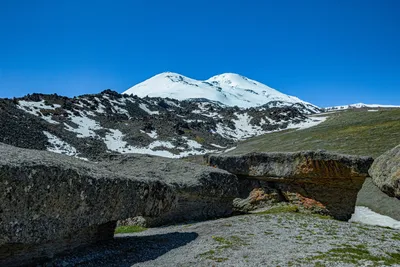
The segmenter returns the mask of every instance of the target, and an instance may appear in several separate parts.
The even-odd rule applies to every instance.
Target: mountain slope
[[[296,131],[285,131],[277,133],[272,133],[248,139],[238,144],[236,149],[227,153],[234,154],[241,154],[251,152],[274,152],[278,151],[287,152],[322,149],[347,154],[377,157],[386,151],[398,145],[400,141],[400,109],[380,109],[375,112],[370,112],[366,109],[352,109],[323,115],[329,116],[327,120],[314,127]]]
[[[222,151],[232,147],[240,140],[266,133],[286,129],[307,127],[317,124],[322,120],[305,117],[296,107],[261,107],[245,109],[224,106],[208,101],[180,101],[172,99],[152,98],[140,98],[136,96],[123,95],[107,90],[99,94],[87,95],[70,98],[53,95],[32,94],[18,99],[0,99],[0,142],[20,147],[47,150],[72,156],[93,159],[106,153],[136,153],[156,155],[173,158]]]
[[[148,96],[151,97],[167,97],[180,100],[195,99],[206,99],[218,102],[228,106],[236,106],[246,108],[260,106],[267,104],[270,106],[290,106],[295,104],[299,104],[304,108],[303,113],[309,114],[319,112],[319,108],[296,97],[289,96],[258,82],[237,74],[229,73],[218,75],[204,81],[195,80],[176,73],[166,72],[157,75],[128,89],[122,94],[135,95],[142,97]]]

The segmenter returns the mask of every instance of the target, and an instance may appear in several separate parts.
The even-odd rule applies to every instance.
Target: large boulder
[[[367,207],[377,213],[391,217],[396,220],[400,221],[400,199],[393,197],[391,197],[384,193],[373,183],[372,178],[367,178],[364,183],[362,189],[359,191],[356,206],[362,206]]]
[[[139,176],[143,175],[155,181],[159,180],[167,184],[174,189],[177,195],[177,205],[167,212],[156,217],[134,218],[136,219],[119,222],[122,224],[138,223],[143,226],[150,227],[176,223],[187,221],[196,221],[227,216],[232,214],[233,210],[233,199],[238,196],[238,180],[236,176],[226,171],[206,166],[186,162],[182,160],[176,160],[147,155],[127,154],[129,155],[111,155],[100,164],[112,172],[117,172],[126,175],[134,173]]]
[[[235,156],[223,155],[210,155],[207,160],[209,165],[223,169],[237,175],[242,180],[249,179],[263,181],[258,183],[258,188],[248,188],[244,189],[257,198],[269,202],[278,201],[280,196],[286,202],[292,203],[311,211],[330,215],[337,219],[348,220],[354,211],[357,194],[368,174],[368,170],[374,160],[369,157],[363,157],[344,155],[322,151],[307,151],[303,152],[283,153],[253,153]],[[254,189],[259,190],[254,193]],[[246,182],[242,184],[250,184]]]
[[[376,159],[370,169],[369,172],[376,186],[384,192],[391,197],[395,197],[400,199],[400,145],[388,151]]]
[[[16,266],[26,264],[33,264],[52,257],[56,254],[84,245],[107,239],[112,239],[116,221],[140,215],[149,217],[158,216],[176,204],[176,196],[174,190],[164,182],[148,177],[149,173],[136,173],[133,168],[131,173],[112,172],[98,164],[87,162],[77,159],[44,151],[23,149],[1,144],[0,146],[0,266]],[[149,162],[148,169],[157,167]]]

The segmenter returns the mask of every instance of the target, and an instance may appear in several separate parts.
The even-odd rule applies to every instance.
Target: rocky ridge
[[[291,128],[307,127],[319,123],[322,118],[310,118],[304,115],[297,105],[290,106],[276,107],[271,103],[259,107],[249,108],[228,107],[215,102],[204,99],[194,99],[186,101],[158,98],[141,98],[134,96],[122,95],[107,89],[99,94],[82,96],[71,98],[55,95],[32,94],[22,98],[8,99],[0,99],[0,142],[20,147],[51,151],[81,158],[92,159],[110,152],[151,154],[167,157],[179,157],[221,151],[234,147],[236,142],[254,136],[268,132]]]

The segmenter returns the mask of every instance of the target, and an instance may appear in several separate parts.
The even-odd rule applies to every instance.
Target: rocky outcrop
[[[70,157],[43,151],[22,149],[6,145],[0,143],[0,266],[15,266],[40,262],[58,253],[99,241],[113,238],[116,221],[139,215],[148,216],[158,216],[172,207],[176,202],[176,196],[174,190],[164,182],[158,180],[153,177],[149,178],[150,173],[140,172],[112,172],[98,164],[86,162]],[[148,168],[157,167],[149,162]]]
[[[356,206],[362,206],[367,207],[373,211],[380,214],[388,216],[399,221],[400,221],[400,199],[393,197],[391,197],[384,193],[373,183],[372,178],[367,178],[364,183],[362,189],[359,191]]]
[[[297,205],[306,210],[330,215],[337,219],[348,220],[354,211],[357,194],[368,174],[368,170],[374,160],[369,157],[360,157],[337,154],[320,151],[314,152],[309,151],[305,152],[285,153],[253,153],[239,156],[213,155],[208,156],[208,164],[228,171],[236,175],[243,180],[250,179],[260,181],[257,186],[247,186],[247,192],[252,192],[253,196],[269,203],[280,199]],[[259,190],[254,193],[254,189]]]
[[[157,226],[188,221],[202,220],[227,216],[232,214],[233,210],[232,200],[238,196],[238,180],[236,176],[225,171],[218,169],[186,162],[179,160],[174,160],[147,155],[142,155],[132,154],[130,155],[111,155],[100,164],[110,171],[119,173],[125,175],[129,175],[133,173],[140,176],[145,176],[152,180],[161,181],[173,188],[177,195],[177,205],[167,212],[156,217],[151,217],[137,218],[121,221],[120,224],[138,224],[148,227]]]
[[[400,145],[383,154],[375,160],[369,171],[375,185],[390,197],[395,197],[400,199]]]

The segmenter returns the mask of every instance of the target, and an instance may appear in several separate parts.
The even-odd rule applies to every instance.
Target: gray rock
[[[369,171],[374,183],[384,192],[390,196],[400,199],[400,145],[388,151],[376,159],[371,167]]]
[[[70,157],[43,151],[23,149],[1,144],[0,146],[0,266],[9,266],[34,263],[73,248],[102,240],[113,238],[116,221],[140,215],[145,216],[158,216],[172,207],[176,202],[176,196],[174,190],[169,186],[153,177],[149,178],[145,173],[136,173],[133,168],[131,173],[121,172],[111,172],[98,164],[86,162]],[[153,162],[149,162],[148,169],[154,168]]]
[[[388,216],[400,221],[400,200],[394,197],[390,197],[386,194],[381,191],[373,182],[371,178],[367,178],[364,183],[362,189],[359,191],[357,201],[357,206],[362,206],[367,207],[376,212],[380,214]]]
[[[305,152],[283,153],[252,153],[244,155],[235,156],[221,155],[210,155],[208,158],[208,164],[228,171],[237,175],[242,179],[255,179],[269,182],[268,186],[270,190],[278,190],[279,194],[288,202],[298,205],[310,211],[329,215],[341,220],[348,220],[354,211],[358,191],[360,190],[365,179],[368,175],[368,170],[374,160],[369,157],[363,157],[344,155],[319,151],[307,151]],[[266,186],[262,186],[264,191]]]
[[[157,217],[146,217],[145,220],[137,218],[120,222],[122,224],[139,224],[143,226],[149,227],[182,222],[187,221],[196,221],[227,216],[232,214],[233,210],[232,200],[238,196],[238,180],[236,176],[225,171],[210,167],[186,162],[182,160],[175,160],[146,155],[127,154],[129,155],[111,155],[100,164],[110,171],[126,175],[134,173],[139,176],[143,175],[153,180],[159,180],[169,185],[176,191],[178,200],[177,205],[167,212]]]

